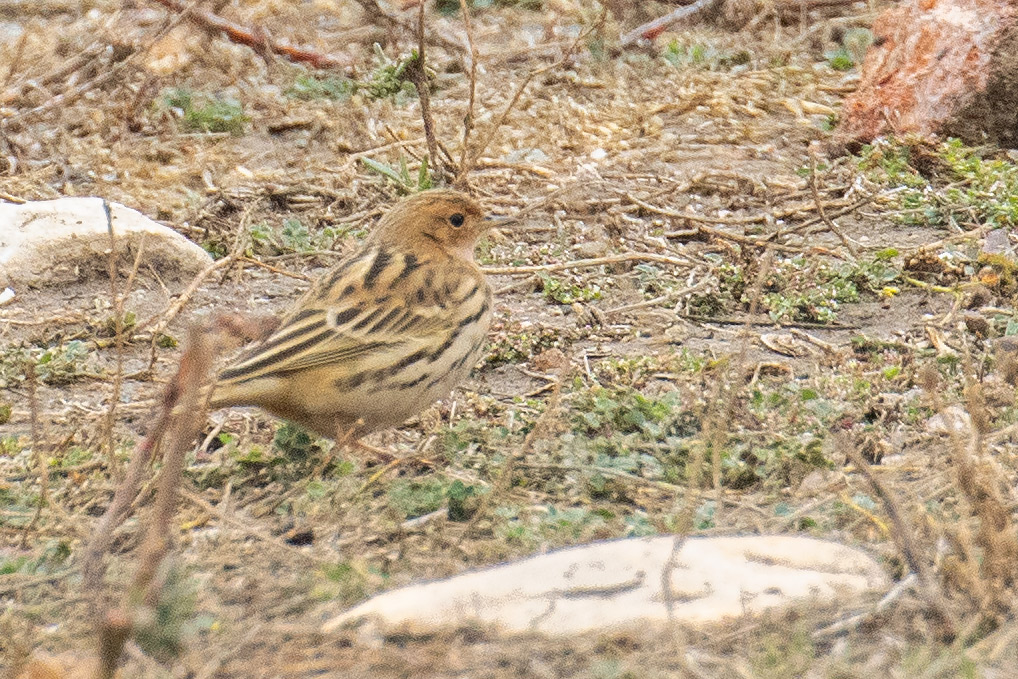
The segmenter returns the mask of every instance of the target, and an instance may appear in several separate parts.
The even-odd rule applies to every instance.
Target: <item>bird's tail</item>
[[[213,411],[222,408],[238,406],[260,406],[271,400],[276,391],[274,380],[266,379],[256,379],[244,382],[227,380],[219,381],[212,386],[212,392],[209,401],[209,410]]]

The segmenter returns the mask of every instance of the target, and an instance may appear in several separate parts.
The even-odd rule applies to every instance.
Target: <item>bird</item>
[[[219,373],[209,402],[211,410],[235,406],[255,406],[330,439],[355,440],[373,432],[397,426],[449,394],[466,377],[483,355],[493,310],[493,294],[485,276],[473,258],[478,240],[489,228],[512,220],[488,216],[476,200],[451,188],[422,191],[397,203],[381,218],[361,247],[320,277],[283,317],[275,330],[242,352],[239,357]]]

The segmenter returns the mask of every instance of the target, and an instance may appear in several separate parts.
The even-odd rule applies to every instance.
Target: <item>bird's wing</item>
[[[377,247],[368,249],[342,262],[313,286],[301,300],[296,309],[283,319],[279,328],[220,374],[220,381],[239,383],[265,377],[280,377],[294,372],[330,365],[353,371],[369,371],[385,366],[397,368],[399,361],[414,357],[415,352],[424,351],[434,338],[439,344],[474,312],[468,313],[486,286],[482,276],[457,267],[437,267],[418,260],[414,255]]]

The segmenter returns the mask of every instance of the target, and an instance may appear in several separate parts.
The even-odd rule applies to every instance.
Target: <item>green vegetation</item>
[[[866,28],[849,28],[842,33],[840,45],[836,49],[825,52],[824,56],[832,69],[839,71],[848,71],[861,64],[868,49],[874,42],[874,36],[871,30]]]
[[[661,56],[668,63],[677,67],[692,67],[709,70],[728,70],[736,66],[747,64],[752,61],[752,54],[747,50],[720,50],[710,45],[698,44],[684,44],[675,39],[666,46]]]
[[[544,0],[467,0],[467,6],[472,10],[483,10],[495,7],[500,8],[516,8],[529,11],[542,11],[544,7]],[[442,15],[451,16],[459,13],[461,6],[459,0],[435,0],[435,10]]]
[[[376,44],[375,54],[379,65],[372,71],[367,80],[360,85],[369,97],[375,99],[394,98],[398,102],[417,96],[416,88],[411,79],[412,69],[419,68],[419,59],[417,51],[413,50],[407,56],[395,61],[387,57]],[[432,73],[426,70],[426,75],[432,87],[434,78]]]
[[[249,255],[271,256],[287,253],[304,253],[331,249],[344,234],[338,229],[328,226],[313,231],[298,218],[284,219],[280,227],[272,227],[266,222],[260,222],[249,227],[250,242]]]
[[[13,574],[28,575],[43,575],[53,573],[61,569],[71,554],[71,545],[69,541],[63,540],[50,540],[40,549],[36,550],[38,556],[24,555],[5,557],[0,557],[0,576]],[[5,500],[4,493],[0,490],[0,501]],[[0,525],[4,525],[1,520]]]
[[[10,347],[0,353],[0,388],[8,388],[24,381],[27,367],[34,364],[37,378],[40,382],[52,385],[68,384],[75,381],[87,373],[88,345],[80,340],[72,340],[62,344],[48,348],[34,347]]]
[[[422,158],[415,177],[411,176],[405,157],[401,155],[398,169],[367,157],[359,158],[366,168],[392,181],[399,190],[405,194],[415,193],[429,189],[433,186],[426,156]]]
[[[602,295],[601,287],[595,283],[581,285],[565,281],[546,272],[539,272],[538,277],[541,284],[541,290],[547,300],[560,304],[569,305],[578,302],[586,302],[600,299]]]
[[[388,491],[388,496],[391,506],[405,518],[414,518],[438,510],[444,503],[447,493],[448,485],[441,479],[429,479],[422,481],[398,481],[392,484]]]
[[[880,293],[900,278],[901,273],[890,264],[890,260],[897,255],[896,251],[888,250],[869,261],[836,265],[799,256],[780,261],[775,266],[765,282],[761,301],[771,317],[776,321],[786,320],[825,323],[834,321],[841,304],[858,301],[863,293]]]
[[[896,217],[905,224],[936,226],[959,225],[969,227],[983,225],[1003,227],[1018,224],[1018,167],[1011,159],[1001,155],[990,157],[986,149],[965,146],[960,140],[952,139],[936,144],[912,137],[886,139],[863,148],[858,159],[859,167],[873,180],[888,187],[900,189],[894,196],[898,209]]]
[[[339,101],[349,99],[358,89],[358,83],[353,80],[336,76],[322,77],[306,74],[298,77],[294,82],[285,92],[286,96],[300,100],[308,101],[325,99]]]
[[[866,295],[893,296],[897,290],[893,285],[901,281],[901,270],[892,263],[899,253],[893,249],[886,249],[856,262],[837,262],[807,257],[802,255],[776,260],[766,275],[759,300],[760,309],[767,312],[775,322],[831,323],[836,320],[838,311],[844,304],[858,301]],[[734,263],[720,262],[717,267],[718,287],[716,291],[694,295],[689,299],[692,312],[707,316],[717,316],[737,309],[745,311],[751,307],[752,282],[758,274]]]
[[[134,630],[134,637],[138,644],[146,653],[164,662],[171,660],[181,653],[188,639],[200,631],[207,630],[214,624],[215,619],[206,614],[200,614],[197,608],[198,600],[198,585],[180,566],[170,564],[165,577],[165,583],[158,591],[160,596],[152,611],[152,615],[138,623]]]
[[[854,68],[856,64],[851,55],[846,48],[842,46],[837,49],[825,53],[828,64],[832,69],[839,71],[848,71]]]
[[[485,362],[491,365],[525,362],[547,348],[558,347],[563,343],[559,329],[547,327],[524,327],[520,322],[514,322],[501,334],[489,344]]]
[[[317,598],[325,600],[337,600],[347,605],[351,605],[365,598],[369,592],[369,581],[368,576],[360,566],[345,561],[334,564],[326,565],[321,568],[321,573],[326,579],[326,583],[320,583],[316,588]]]
[[[206,93],[195,92],[185,89],[171,89],[162,96],[162,104],[179,115],[186,130],[193,131],[239,135],[244,133],[246,124],[250,119],[245,113],[242,105],[234,99]]]

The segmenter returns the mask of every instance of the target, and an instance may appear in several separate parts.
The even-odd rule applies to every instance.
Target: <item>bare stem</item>
[[[474,125],[477,75],[477,51],[473,40],[472,29],[467,0],[460,0],[460,6],[463,17],[465,31],[470,52],[469,93],[468,108],[463,120],[463,135],[457,173],[454,183],[456,185],[462,185],[466,184],[467,157],[470,137]]]
[[[438,148],[430,106],[430,85],[426,68],[425,43],[425,2],[420,2],[418,9],[416,31],[418,42],[418,53],[416,61],[408,71],[419,97],[426,141],[428,146],[430,166],[436,174],[440,172]]]

